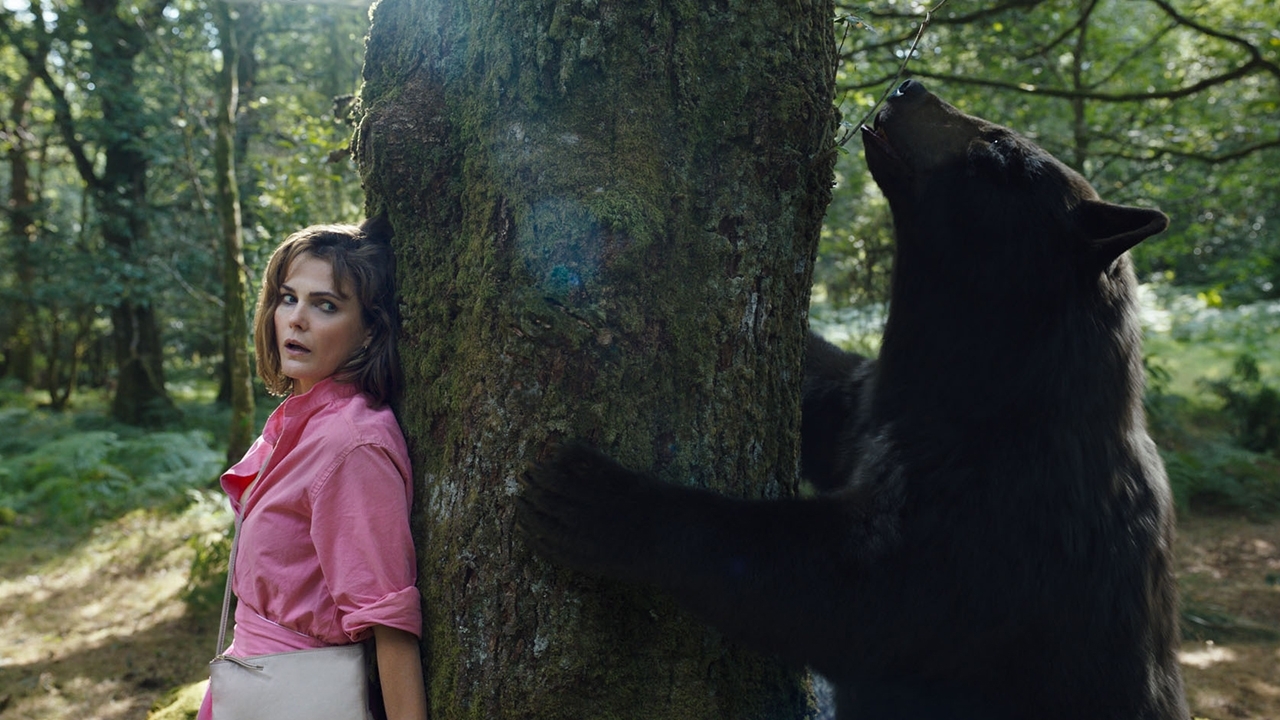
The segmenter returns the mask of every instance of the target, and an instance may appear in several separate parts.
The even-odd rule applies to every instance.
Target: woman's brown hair
[[[258,373],[270,393],[283,396],[293,391],[293,379],[283,375],[274,321],[274,313],[280,301],[280,290],[292,261],[304,254],[329,262],[338,287],[348,289],[360,303],[363,319],[370,332],[370,342],[335,371],[334,378],[355,384],[378,405],[394,401],[401,391],[402,379],[396,343],[398,323],[393,250],[390,245],[391,226],[383,216],[359,225],[316,225],[305,228],[289,236],[273,253],[263,274],[261,289],[254,319],[254,336]]]

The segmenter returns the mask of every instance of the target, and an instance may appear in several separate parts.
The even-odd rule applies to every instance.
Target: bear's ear
[[[360,228],[364,235],[373,242],[388,243],[394,234],[394,231],[385,211],[383,211],[372,217],[368,218],[361,223]]]
[[[1084,231],[1087,256],[1093,266],[1100,270],[1107,268],[1122,254],[1145,239],[1162,231],[1169,225],[1168,217],[1160,211],[1149,209],[1112,204],[1099,200],[1090,199],[1084,201],[1073,210],[1072,214],[1079,226]]]

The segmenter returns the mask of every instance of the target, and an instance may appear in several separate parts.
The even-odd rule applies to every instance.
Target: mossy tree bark
[[[253,442],[255,427],[252,373],[247,340],[249,336],[246,301],[248,290],[244,264],[241,207],[236,171],[235,129],[238,109],[240,52],[237,31],[237,22],[228,3],[220,0],[213,4],[223,62],[218,81],[219,100],[215,140],[215,161],[217,180],[217,204],[220,223],[224,309],[223,341],[231,415],[227,460],[230,465],[243,456]]]
[[[832,7],[826,0],[384,0],[375,7],[366,60],[363,119],[354,143],[371,213],[387,212],[396,230],[404,320],[402,349],[409,389],[399,413],[412,449],[418,488],[415,520],[425,615],[424,653],[432,718],[797,718],[810,705],[802,674],[728,643],[651,590],[595,581],[551,567],[529,553],[512,524],[517,478],[556,440],[585,437],[633,466],[653,468],[664,479],[749,497],[779,497],[795,491],[800,367],[813,257],[832,179],[834,125]]]

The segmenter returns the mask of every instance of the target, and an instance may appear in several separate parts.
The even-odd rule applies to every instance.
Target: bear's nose
[[[927,90],[923,83],[913,79],[908,79],[899,86],[891,98],[906,100],[917,98],[926,94]]]

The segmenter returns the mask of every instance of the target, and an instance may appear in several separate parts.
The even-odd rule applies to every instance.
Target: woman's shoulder
[[[318,458],[327,457],[324,470],[316,474],[312,490],[318,493],[328,490],[341,494],[338,489],[351,487],[351,483],[339,479],[355,477],[364,494],[369,491],[371,480],[381,477],[400,479],[386,487],[399,487],[404,493],[411,476],[407,444],[393,411],[387,405],[373,406],[365,394],[357,393],[326,404],[309,425],[303,445]],[[386,472],[393,466],[396,472]]]
[[[316,405],[314,414],[309,418],[303,433],[310,442],[319,443],[332,450],[363,445],[381,446],[391,451],[402,451],[405,444],[402,432],[393,410],[387,405],[374,405],[369,397],[352,386],[335,382],[331,388],[316,387],[312,391],[327,391],[323,402]]]
[[[382,441],[394,439],[403,444],[403,434],[393,410],[387,405],[374,406],[369,397],[361,392],[330,404],[328,410],[333,422],[327,424],[357,442],[378,444]]]

